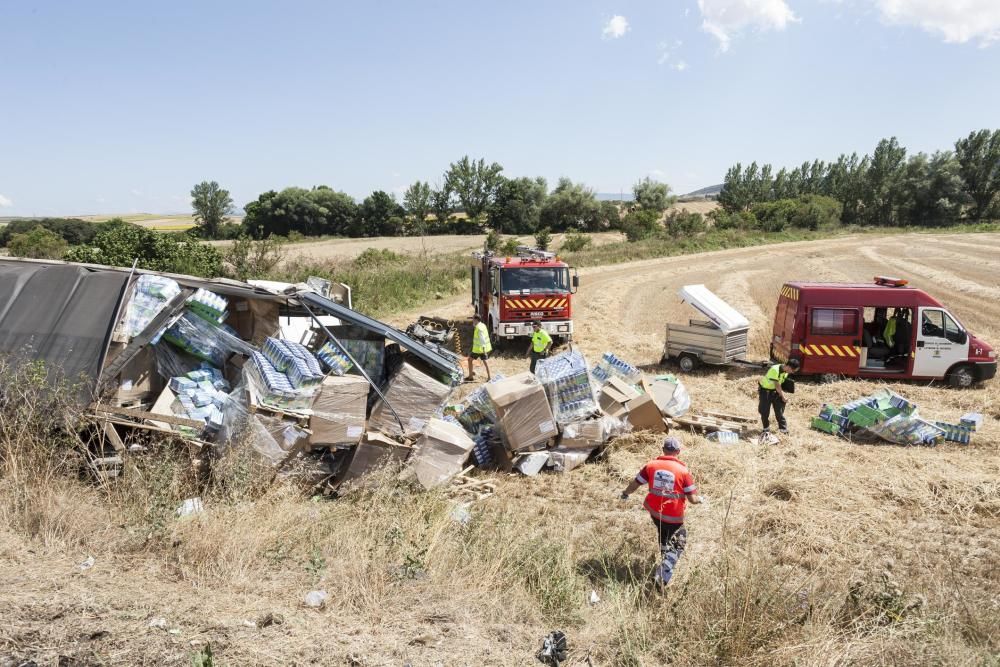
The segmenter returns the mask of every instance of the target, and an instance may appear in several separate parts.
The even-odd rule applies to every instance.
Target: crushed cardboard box
[[[509,450],[513,452],[530,449],[537,446],[543,446],[548,440],[557,436],[558,432],[548,399],[542,386],[531,372],[525,372],[509,378],[487,385],[487,393],[494,406],[497,416],[497,422],[502,432],[504,443]]]
[[[586,461],[594,450],[592,449],[572,449],[563,447],[559,447],[548,451],[549,457],[547,464],[552,469],[557,472],[568,472],[581,465]]]
[[[332,447],[340,447],[357,444],[365,431],[365,416],[369,385],[365,378],[349,375],[344,376],[330,376],[324,379],[313,405],[313,413],[310,418],[311,442],[313,446]]]
[[[439,419],[431,418],[427,423],[416,442],[404,477],[411,477],[424,488],[429,489],[444,483],[462,471],[475,443],[459,424]]]
[[[447,399],[451,392],[451,387],[441,383],[409,364],[404,362],[390,380],[384,392],[385,401],[379,399],[373,407],[369,420],[369,429],[382,431],[391,435],[415,434],[420,432],[428,421]],[[402,428],[387,403],[394,409],[402,422]]]
[[[411,452],[411,446],[405,443],[401,443],[383,434],[368,432],[364,436],[361,441],[349,454],[349,458],[341,468],[334,480],[334,484],[342,491],[363,488],[365,484],[364,478],[379,469],[389,465],[397,465],[405,463]]]

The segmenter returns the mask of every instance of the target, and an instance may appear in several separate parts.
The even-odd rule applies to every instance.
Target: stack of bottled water
[[[326,341],[317,351],[316,355],[330,371],[336,375],[341,376],[347,373],[353,366],[353,364],[345,353],[336,345],[330,341]]]
[[[605,352],[600,360],[591,371],[591,375],[599,387],[604,385],[613,377],[620,379],[630,385],[634,385],[639,383],[642,377],[642,372],[637,368],[609,352]]]
[[[553,413],[558,423],[563,424],[588,417],[599,409],[590,380],[586,361],[582,354],[576,351],[570,350],[553,357],[541,360],[536,369],[536,375],[544,387],[549,398]]]
[[[181,291],[178,283],[170,278],[148,274],[144,274],[137,279],[135,289],[127,308],[125,324],[125,332],[130,339],[144,331],[147,327],[166,305],[172,299]]]
[[[219,295],[199,287],[186,303],[187,308],[215,325],[223,322],[227,315],[227,307],[228,303],[226,299]]]

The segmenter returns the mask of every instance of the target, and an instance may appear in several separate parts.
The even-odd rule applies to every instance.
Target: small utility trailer
[[[681,288],[678,292],[682,299],[709,319],[692,319],[685,325],[667,323],[666,328],[666,338],[662,362],[675,360],[683,372],[689,372],[702,363],[718,365],[747,361],[749,320],[703,285],[689,285]]]

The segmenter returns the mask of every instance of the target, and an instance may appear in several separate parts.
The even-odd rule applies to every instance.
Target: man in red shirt
[[[686,531],[683,526],[686,500],[699,505],[703,500],[701,496],[696,496],[697,487],[685,464],[676,457],[682,448],[677,437],[667,436],[663,443],[663,455],[647,463],[623,492],[620,498],[627,499],[631,493],[644,484],[649,488],[643,504],[657,528],[662,562],[654,578],[657,584],[664,586],[669,584],[675,566],[686,546]]]

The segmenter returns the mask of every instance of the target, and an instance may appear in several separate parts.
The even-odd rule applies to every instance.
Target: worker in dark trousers
[[[787,422],[784,416],[784,410],[787,400],[781,385],[787,380],[789,374],[794,374],[800,367],[800,360],[792,358],[786,364],[776,364],[771,366],[759,381],[758,391],[759,403],[758,409],[761,417],[764,435],[769,433],[770,413],[773,409],[780,433],[788,433]]]
[[[529,349],[530,355],[530,372],[534,373],[539,359],[547,358],[551,349],[553,341],[549,333],[542,328],[540,319],[532,322],[533,332],[531,338],[531,344]]]

